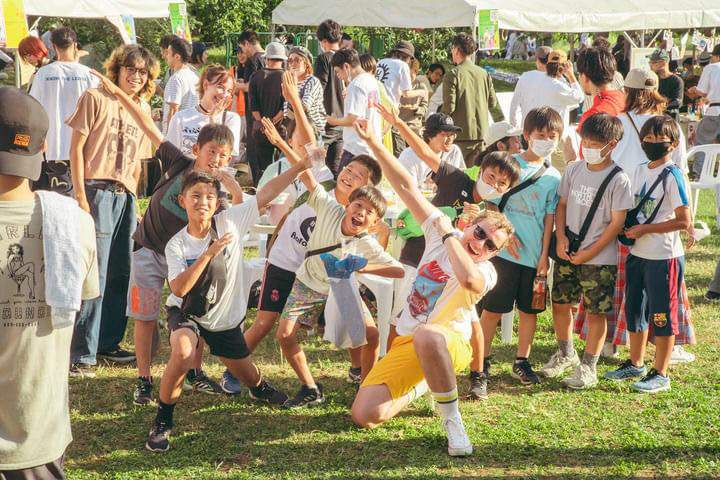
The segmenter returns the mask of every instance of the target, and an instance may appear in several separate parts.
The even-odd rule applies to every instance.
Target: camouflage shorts
[[[582,295],[584,307],[590,314],[605,314],[613,311],[613,301],[617,271],[617,267],[613,265],[560,265],[556,263],[554,266],[552,294],[552,302],[560,304],[578,304]]]

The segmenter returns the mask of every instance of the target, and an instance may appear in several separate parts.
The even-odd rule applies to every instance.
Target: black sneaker
[[[304,407],[310,407],[322,404],[325,400],[323,393],[322,385],[318,383],[316,389],[311,389],[305,385],[303,385],[298,393],[295,397],[284,402],[282,406],[286,409],[294,409]]]
[[[470,382],[470,388],[468,398],[472,400],[488,400],[487,385],[488,381],[487,376],[484,372],[477,372],[471,371],[469,376]]]
[[[534,384],[540,383],[540,380],[536,373],[533,370],[528,360],[526,359],[518,362],[516,361],[513,365],[511,375],[514,378],[518,379],[521,383],[525,385]]]
[[[111,351],[101,352],[97,352],[97,357],[100,358],[117,363],[129,363],[135,361],[136,357],[134,353],[123,349],[119,347]]]
[[[360,384],[361,382],[361,369],[360,367],[356,368],[350,367],[348,371],[347,380],[348,383],[355,384]]]
[[[149,451],[156,452],[163,452],[169,450],[169,440],[172,430],[172,426],[162,422],[156,422],[150,430],[145,446]]]
[[[133,396],[133,402],[135,405],[142,406],[151,405],[155,403],[152,397],[153,384],[151,380],[147,380],[140,377],[137,381]]]
[[[704,295],[704,299],[714,302],[719,302],[720,300],[720,293],[715,292],[708,290]]]
[[[265,402],[271,405],[282,405],[288,401],[288,396],[283,392],[275,388],[263,379],[258,387],[249,388],[249,395],[253,400]]]
[[[221,386],[216,382],[209,378],[203,370],[201,370],[191,378],[191,374],[186,375],[186,380],[188,384],[192,389],[192,390],[208,394],[215,395],[220,394],[224,392]]]
[[[88,378],[95,378],[96,376],[95,366],[93,365],[82,363],[76,363],[72,364],[69,370],[69,376],[73,377]]]

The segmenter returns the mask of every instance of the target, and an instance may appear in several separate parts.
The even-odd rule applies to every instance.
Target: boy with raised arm
[[[481,214],[461,232],[453,228],[448,217],[433,207],[422,195],[412,178],[398,161],[374,137],[367,125],[356,122],[355,128],[361,138],[366,141],[383,168],[386,176],[423,229],[428,243],[401,320],[408,328],[408,334],[396,338],[389,353],[373,368],[363,382],[352,406],[352,420],[359,426],[372,429],[393,417],[424,390],[429,387],[438,406],[448,438],[448,453],[453,456],[465,456],[472,453],[472,445],[466,433],[458,407],[458,397],[455,373],[469,366],[472,357],[470,316],[475,304],[496,282],[495,270],[488,260],[506,245],[513,232],[512,226],[501,213],[487,211]]]

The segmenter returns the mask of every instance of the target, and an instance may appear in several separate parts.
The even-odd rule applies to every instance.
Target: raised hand
[[[294,74],[290,71],[285,71],[283,74],[283,78],[281,86],[282,95],[288,102],[292,104],[294,99],[299,101],[299,94],[297,80]]]
[[[271,119],[264,117],[260,120],[263,128],[263,132],[267,138],[269,142],[275,146],[279,146],[284,140],[283,139],[277,130]]]
[[[116,95],[119,93],[122,93],[122,90],[107,77],[95,70],[91,68],[90,73],[98,78],[106,91],[111,94]]]
[[[393,126],[395,126],[401,121],[398,110],[393,107],[392,109],[388,109],[380,103],[378,103],[374,106],[383,119],[388,123]]]
[[[232,233],[228,232],[221,237],[211,243],[205,253],[210,256],[210,260],[211,259],[218,255],[226,246],[232,242],[233,238]]]
[[[354,122],[353,126],[356,132],[357,132],[361,139],[368,143],[375,139],[374,133],[372,127],[366,119],[358,119]]]

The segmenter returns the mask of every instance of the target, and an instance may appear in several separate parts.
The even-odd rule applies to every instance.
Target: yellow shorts
[[[424,379],[424,374],[414,349],[413,336],[399,336],[395,338],[388,354],[379,361],[370,372],[361,386],[376,385],[386,385],[390,391],[392,398],[397,399],[408,393],[415,385]],[[445,336],[455,372],[463,371],[471,362],[472,358],[472,348],[469,342],[459,333],[446,327],[442,327],[445,331]]]

